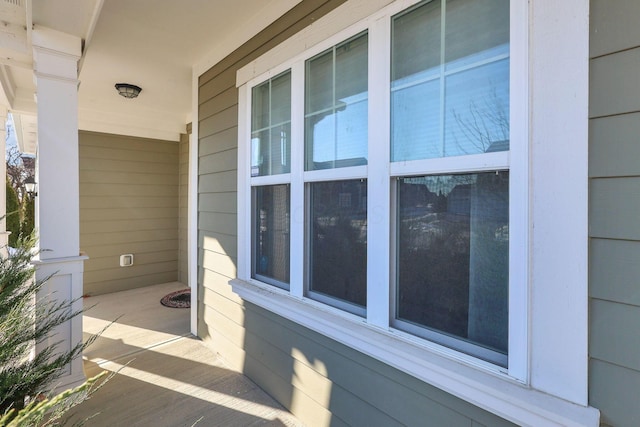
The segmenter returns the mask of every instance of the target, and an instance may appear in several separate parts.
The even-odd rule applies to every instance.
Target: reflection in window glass
[[[368,64],[368,35],[363,34],[338,45],[306,62],[305,125],[305,147],[306,153],[305,170],[319,170],[367,164]]]
[[[251,145],[251,176],[260,176],[290,173],[291,104],[291,75],[288,71],[252,89]]]
[[[433,0],[394,17],[392,23],[391,118],[391,161],[402,161],[475,154],[509,150],[509,0]]]
[[[309,183],[310,193],[310,232],[309,291],[364,308],[366,304],[367,201],[367,183],[363,180]]]
[[[409,177],[399,178],[397,193],[397,261],[396,318],[401,321],[396,326],[456,348],[456,344],[441,338],[448,336],[486,349],[498,356],[489,357],[492,362],[505,364],[508,342],[508,299],[509,199],[508,194],[509,172]],[[428,334],[432,330],[441,335],[440,339]]]
[[[286,287],[289,282],[290,238],[290,185],[275,185],[271,186],[253,187],[253,218],[252,233],[253,237],[252,266],[253,277],[281,287]]]

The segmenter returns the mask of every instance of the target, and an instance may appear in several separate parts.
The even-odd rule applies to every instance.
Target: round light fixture
[[[142,89],[138,86],[126,83],[115,83],[115,87],[120,95],[126,98],[135,98],[138,96]]]

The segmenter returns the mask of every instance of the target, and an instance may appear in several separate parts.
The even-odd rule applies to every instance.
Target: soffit
[[[17,14],[16,32],[25,40],[29,40],[29,22],[80,37],[83,41],[84,51],[79,73],[79,125],[81,129],[163,139],[177,140],[191,118],[192,73],[195,65],[205,63],[208,58],[222,58],[259,32],[279,16],[297,4],[300,0],[193,0],[186,1],[150,0],[66,0],[46,1],[24,0],[0,0],[0,2],[18,2],[24,11],[32,10],[32,17]],[[0,81],[10,94],[10,109],[16,113],[35,114],[35,106],[31,46],[11,52],[16,57],[22,54],[20,66],[0,62]],[[133,83],[143,88],[141,95],[136,100],[119,97],[113,85],[120,82]]]

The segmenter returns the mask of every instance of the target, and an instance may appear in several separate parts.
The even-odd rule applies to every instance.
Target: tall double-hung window
[[[252,88],[251,101],[251,176],[272,178],[267,184],[253,186],[251,194],[252,252],[251,260],[252,278],[287,289],[289,284],[290,252],[289,226],[290,222],[290,188],[287,177],[291,167],[291,72],[286,72]]]
[[[264,77],[248,82],[245,101],[250,103],[250,116],[244,157],[240,159],[241,182],[248,183],[239,196],[247,201],[246,238],[238,244],[250,254],[249,273],[240,270],[239,277],[271,290],[277,288],[307,305],[385,330],[395,338],[421,342],[485,361],[504,370],[510,366],[510,294],[517,284],[512,282],[512,250],[519,238],[513,231],[513,186],[510,114],[510,0],[430,0],[355,27],[330,44],[315,47]]]
[[[509,243],[509,169],[504,157],[509,148],[509,2],[497,0],[475,1],[430,1],[393,17],[391,23],[391,103],[390,144],[393,180],[392,205],[395,215],[393,222],[394,309],[393,326],[503,365],[507,364],[508,340]]]

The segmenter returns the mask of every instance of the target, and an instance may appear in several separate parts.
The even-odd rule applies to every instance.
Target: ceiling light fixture
[[[138,96],[142,89],[138,86],[126,83],[115,83],[115,87],[120,95],[126,98],[135,98]]]

